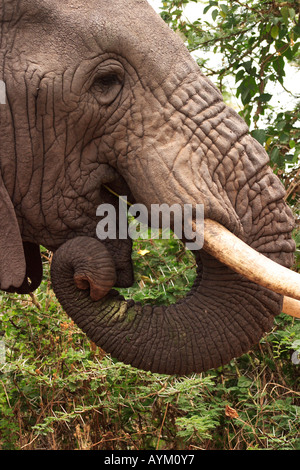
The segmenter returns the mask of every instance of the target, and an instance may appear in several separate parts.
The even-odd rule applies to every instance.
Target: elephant
[[[224,102],[220,91],[201,71],[181,40],[163,21],[145,0],[0,0],[1,37],[0,80],[6,85],[6,101],[0,105],[0,289],[23,294],[30,293],[39,286],[43,273],[39,245],[53,251],[51,278],[56,296],[66,312],[91,340],[120,361],[138,368],[161,374],[180,374],[198,373],[219,367],[249,351],[273,326],[274,318],[284,309],[299,312],[300,287],[299,274],[291,270],[296,246],[291,235],[295,219],[286,203],[283,185],[270,169],[268,156],[264,148],[251,136],[244,120]],[[189,294],[172,305],[142,305],[121,296],[116,288],[132,286],[134,278],[131,237],[98,240],[97,233],[97,208],[103,204],[118,206],[118,195],[126,196],[129,202],[143,204],[150,214],[153,204],[204,206],[204,246],[194,253],[197,264],[197,276]],[[123,230],[123,223],[117,218],[117,235]]]

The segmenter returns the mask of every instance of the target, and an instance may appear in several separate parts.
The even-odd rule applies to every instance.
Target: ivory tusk
[[[232,269],[236,272],[243,275],[250,280],[275,292],[281,294],[290,298],[300,300],[300,274],[278,264],[252,248],[233,234],[220,224],[210,219],[205,219],[204,224],[204,250]],[[294,313],[300,310],[295,302],[293,304]],[[193,230],[196,231],[196,225],[193,221]],[[286,300],[285,309],[287,309],[288,302]]]
[[[298,318],[300,318],[300,302],[297,300],[285,296],[283,300],[283,303],[282,312],[291,316]]]

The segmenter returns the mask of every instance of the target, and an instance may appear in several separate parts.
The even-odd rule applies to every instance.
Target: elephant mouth
[[[243,276],[250,281],[283,296],[283,312],[293,316],[299,316],[300,308],[300,291],[299,274],[279,264],[255,250],[219,223],[210,219],[205,219],[204,224],[198,225],[198,220],[193,219],[191,222],[192,227],[189,229],[189,233],[193,233],[195,238],[202,241],[200,248],[210,255],[235,272]],[[118,277],[112,275],[111,280],[107,285],[107,289],[103,288],[99,289],[92,282],[90,288],[91,298],[96,301],[105,296],[112,287],[124,287],[118,283]],[[76,285],[80,288],[87,288],[87,280],[80,282],[77,278]],[[104,188],[115,197],[120,198],[116,191],[105,185]],[[130,280],[125,287],[129,287],[132,283]],[[129,205],[134,203],[132,197]]]

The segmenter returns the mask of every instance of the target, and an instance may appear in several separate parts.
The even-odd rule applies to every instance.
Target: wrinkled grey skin
[[[292,264],[294,245],[291,236],[293,217],[283,200],[284,188],[268,167],[268,158],[263,148],[249,136],[246,124],[234,111],[225,105],[218,90],[201,72],[178,37],[163,22],[145,0],[38,0],[1,0],[0,20],[1,24],[0,76],[7,86],[7,105],[0,105],[0,206],[2,221],[0,232],[0,288],[11,291],[28,292],[38,286],[42,274],[38,250],[39,244],[57,252],[52,269],[53,283],[57,296],[67,312],[92,339],[121,360],[142,368],[163,373],[187,373],[217,367],[249,349],[272,325],[273,317],[281,311],[282,298],[234,273],[202,250],[197,254],[198,276],[190,296],[171,307],[140,307],[117,297],[111,292],[102,299],[99,291],[106,278],[108,286],[130,286],[133,280],[130,240],[96,241],[96,209],[101,202],[119,203],[103,185],[149,208],[151,204],[204,204],[205,217],[216,220],[256,249],[288,268]]]

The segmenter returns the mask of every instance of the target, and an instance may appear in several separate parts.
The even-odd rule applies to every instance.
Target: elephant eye
[[[108,74],[108,75],[101,77],[100,77],[94,82],[94,86],[95,86],[99,87],[101,91],[107,91],[108,88],[114,86],[118,84],[119,82],[118,76],[115,74]]]
[[[124,70],[121,64],[110,64],[112,63],[103,65],[98,72],[96,77],[92,85],[91,90],[97,100],[102,104],[108,105],[112,103],[116,98],[120,92],[122,88],[124,79]]]

